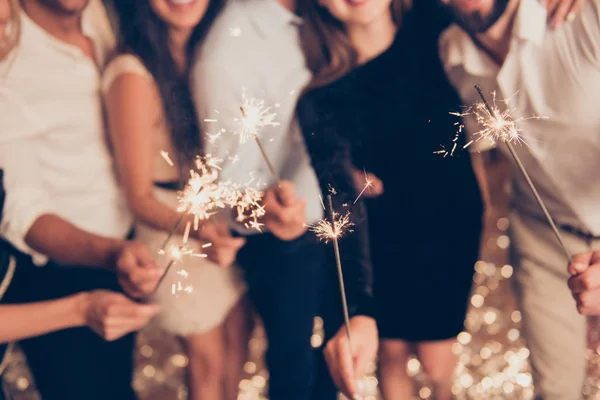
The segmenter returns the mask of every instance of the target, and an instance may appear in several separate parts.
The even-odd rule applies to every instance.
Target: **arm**
[[[176,210],[159,201],[153,194],[153,164],[156,148],[153,134],[161,114],[161,107],[160,98],[152,82],[146,78],[132,73],[125,73],[116,78],[106,92],[105,102],[107,110],[111,143],[114,149],[118,171],[130,208],[137,219],[159,230],[170,231],[176,224],[180,216]],[[186,224],[181,224],[181,232]]]
[[[145,325],[159,310],[156,305],[142,304],[133,301],[119,293],[102,290],[97,290],[90,292],[83,292],[56,300],[25,304],[7,305],[0,305],[0,343],[29,338],[63,329],[86,326],[93,330],[104,339],[110,341],[117,339],[130,332],[136,331]]]
[[[31,137],[28,139],[7,141],[2,147],[2,163],[6,193],[5,203],[1,227],[2,235],[21,251],[35,254],[38,261],[46,256],[60,263],[79,265],[83,264],[98,267],[113,268],[113,262],[123,241],[103,237],[83,231],[55,214],[56,207],[53,203],[52,194],[45,189],[46,184],[40,177],[38,172],[42,168],[39,156],[38,137]],[[1,120],[0,130],[4,127]]]
[[[0,324],[0,343],[4,343],[12,341],[24,339],[37,336],[62,329],[77,327],[85,325],[85,319],[82,312],[85,294],[80,292],[79,294],[55,300],[34,303],[13,305],[0,305],[0,321],[5,321]]]
[[[347,139],[337,132],[335,121],[329,116],[317,113],[316,106],[306,95],[299,103],[298,116],[309,154],[323,194],[328,195],[330,186],[334,188],[338,194],[333,196],[334,208],[339,213],[349,210],[354,223],[353,232],[343,237],[340,241],[340,249],[343,265],[346,272],[345,279],[350,312],[351,316],[358,315],[375,316],[375,303],[372,290],[372,271],[369,250],[368,225],[366,211],[364,205],[360,200],[354,204],[358,192],[354,182],[351,155],[351,146]],[[342,204],[348,204],[348,208],[343,208]]]
[[[368,365],[375,357],[378,344],[377,328],[374,318],[376,308],[372,288],[372,269],[370,259],[366,213],[362,201],[353,204],[358,194],[352,176],[353,168],[350,153],[350,145],[346,139],[338,133],[332,120],[318,120],[328,117],[316,112],[316,105],[305,97],[300,101],[298,113],[308,150],[323,193],[328,194],[330,185],[335,188],[337,195],[333,197],[334,207],[338,212],[342,212],[342,203],[353,205],[350,209],[355,226],[354,231],[340,240],[340,252],[345,273],[344,279],[351,318],[350,327],[352,338],[352,355],[348,351],[348,338],[345,328],[341,326],[336,334],[325,346],[324,353],[331,375],[337,387],[350,398],[359,394],[358,381],[364,377]]]

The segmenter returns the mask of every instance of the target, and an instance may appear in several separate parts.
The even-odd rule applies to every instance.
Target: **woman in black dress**
[[[363,195],[367,210],[375,295],[379,305],[378,323],[380,337],[379,370],[382,393],[385,399],[412,399],[411,381],[406,373],[406,362],[413,346],[435,386],[437,398],[443,400],[451,398],[451,380],[456,361],[451,349],[455,336],[462,330],[472,282],[473,268],[478,256],[482,214],[482,203],[468,153],[456,151],[453,158],[434,153],[443,145],[451,150],[458,120],[448,112],[460,110],[459,100],[446,79],[437,55],[437,38],[445,23],[436,16],[434,1],[420,0],[418,5],[410,7],[399,0],[318,0],[305,0],[302,12],[304,19],[302,36],[308,64],[314,74],[313,84],[299,102],[299,117],[311,157],[323,189],[330,185],[351,200],[365,185],[363,169],[374,183],[371,194],[368,189]],[[368,244],[363,242],[362,252],[368,251]]]

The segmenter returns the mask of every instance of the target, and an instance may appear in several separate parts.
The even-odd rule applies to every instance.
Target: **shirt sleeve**
[[[33,224],[41,215],[52,213],[51,200],[51,194],[47,191],[39,173],[43,166],[39,157],[39,129],[27,115],[27,110],[0,96],[0,107],[3,111],[3,117],[0,121],[0,159],[4,177],[5,199],[0,227],[0,234],[16,248],[21,251],[32,255],[36,264],[43,264],[47,261],[46,257],[30,248],[25,242],[25,237]],[[8,108],[12,112],[5,112]]]
[[[339,240],[341,260],[345,273],[344,279],[348,303],[349,312],[351,316],[364,315],[376,318],[376,303],[373,295],[372,268],[369,243],[367,214],[362,200],[355,201],[358,195],[352,175],[353,164],[351,154],[351,142],[336,129],[337,124],[329,119],[321,112],[317,112],[317,106],[305,97],[299,101],[298,115],[308,152],[319,182],[321,192],[325,195],[329,193],[329,188],[334,187],[336,192],[332,199],[334,209],[341,213],[348,211],[354,224],[353,230]]]

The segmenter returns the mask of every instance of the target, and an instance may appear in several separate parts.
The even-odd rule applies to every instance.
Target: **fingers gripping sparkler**
[[[345,288],[338,239],[346,233],[351,232],[351,228],[353,224],[350,220],[349,213],[342,215],[335,212],[333,207],[332,196],[328,194],[327,199],[327,206],[328,218],[321,220],[309,229],[316,234],[319,239],[327,243],[331,240],[333,243],[340,289],[344,318],[345,328],[347,333],[350,350],[350,354],[352,354],[352,346],[349,315]]]
[[[560,233],[553,219],[547,209],[543,201],[514,148],[512,143],[523,141],[516,126],[516,122],[511,119],[509,114],[497,112],[497,109],[491,107],[478,85],[475,88],[482,100],[481,104],[476,105],[476,109],[485,113],[477,113],[477,120],[485,129],[478,134],[483,137],[487,137],[493,140],[502,140],[505,144],[525,179],[543,213],[554,233],[562,249],[571,263],[571,254],[568,250]]]

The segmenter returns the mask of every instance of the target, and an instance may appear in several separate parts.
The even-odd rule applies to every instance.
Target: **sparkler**
[[[512,143],[523,143],[523,139],[517,126],[517,121],[511,120],[511,109],[501,113],[496,109],[490,106],[479,86],[475,84],[475,88],[483,102],[476,105],[476,113],[478,122],[485,128],[477,134],[495,141],[500,140],[504,142],[525,179],[544,215],[558,240],[561,247],[570,262],[572,262],[571,256],[553,219],[547,209],[543,201],[514,148]]]
[[[242,114],[241,127],[236,133],[240,136],[240,143],[245,143],[250,137],[254,139],[263,157],[275,182],[279,185],[280,179],[273,165],[266,152],[258,135],[260,128],[267,126],[277,126],[280,124],[274,121],[276,113],[271,112],[271,107],[264,107],[264,102],[256,99],[250,99],[244,98],[243,104],[239,107]]]
[[[364,171],[365,181],[365,186],[355,199],[353,204],[356,204],[357,202],[367,189],[371,188],[373,185],[373,181],[368,175],[366,172],[366,170],[362,170]]]
[[[208,219],[220,210],[228,207],[237,211],[237,222],[249,221],[245,226],[261,230],[259,220],[265,213],[265,209],[260,203],[262,192],[248,187],[243,188],[239,185],[229,181],[221,182],[217,181],[221,160],[208,155],[196,158],[196,170],[190,170],[190,178],[185,188],[178,193],[179,205],[177,210],[181,215],[163,243],[159,252],[161,254],[165,254],[165,249],[186,216],[192,216],[193,221],[188,221],[186,226],[182,245],[171,249],[171,259],[161,277],[154,291],[156,291],[174,264],[184,256],[193,256],[206,257],[206,254],[197,254],[186,247],[192,223],[194,230],[198,231],[200,221]],[[208,247],[210,243],[202,247]]]
[[[352,348],[350,326],[349,315],[344,281],[338,239],[346,233],[351,232],[352,222],[350,221],[349,214],[341,215],[334,211],[331,193],[327,197],[328,218],[321,220],[309,229],[316,234],[318,238],[327,243],[331,240],[333,243],[341,295],[345,326],[350,350],[350,354],[352,354]]]

